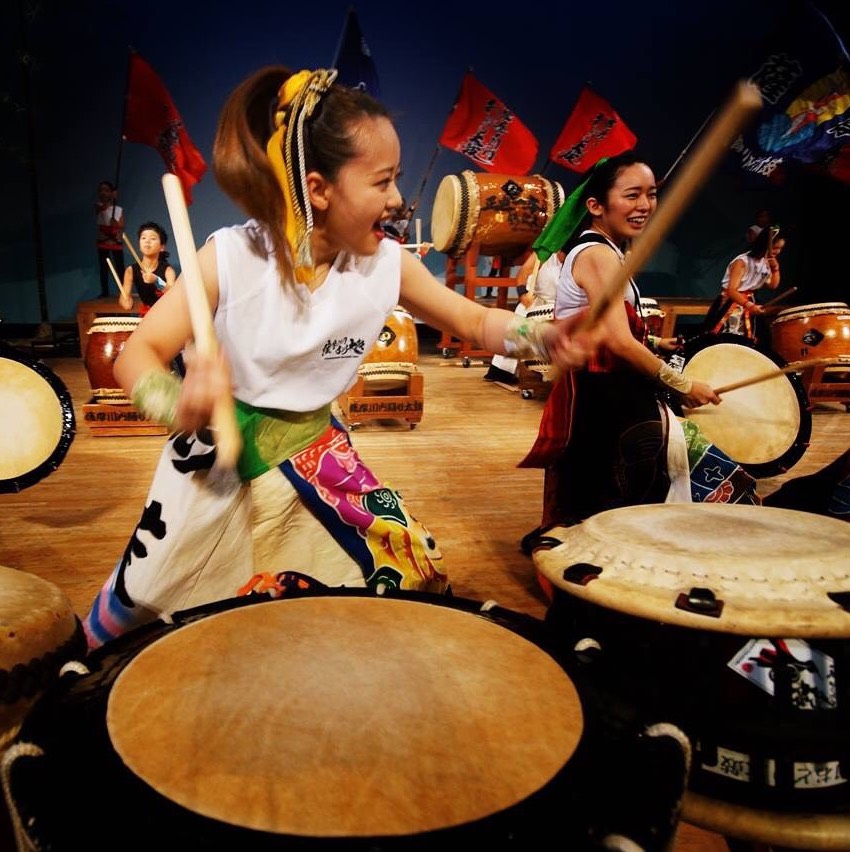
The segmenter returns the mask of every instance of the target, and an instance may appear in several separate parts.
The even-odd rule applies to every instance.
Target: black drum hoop
[[[17,362],[29,368],[47,382],[55,394],[60,404],[62,425],[59,439],[56,446],[48,457],[33,469],[17,477],[0,481],[0,493],[16,493],[39,482],[58,468],[64,459],[76,434],[76,423],[72,398],[65,384],[48,366],[41,361],[30,358],[5,342],[0,341],[0,358]]]
[[[812,428],[811,402],[800,377],[797,373],[790,372],[785,374],[797,398],[800,409],[800,428],[796,438],[790,447],[775,460],[761,463],[744,463],[734,460],[754,478],[768,478],[784,474],[800,460],[809,446]],[[699,334],[687,340],[684,345],[683,354],[686,364],[699,352],[711,346],[724,343],[745,346],[758,352],[770,360],[779,368],[785,368],[789,363],[771,349],[753,342],[744,336],[727,332],[717,334],[711,333]]]

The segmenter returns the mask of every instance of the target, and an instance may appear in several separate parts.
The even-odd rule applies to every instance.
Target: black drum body
[[[688,788],[711,798],[775,812],[822,813],[850,813],[850,646],[846,639],[770,640],[700,630],[641,617],[598,605],[555,587],[546,621],[565,647],[576,647],[585,661],[582,676],[588,714],[597,713],[604,724],[614,729],[638,725],[647,718],[668,718],[688,734],[694,749]]]
[[[629,833],[647,848],[661,848],[676,826],[671,814],[684,786],[684,769],[678,791],[674,772],[672,802],[665,799],[653,810],[642,795],[626,796],[617,783],[635,784],[633,772],[644,772],[645,761],[632,758],[637,741],[599,736],[593,719],[588,719],[573,754],[540,789],[530,789],[508,808],[467,822],[409,834],[340,836],[333,831],[304,834],[257,830],[200,814],[164,796],[130,770],[116,750],[107,717],[120,680],[142,656],[179,634],[236,614],[257,616],[263,607],[297,607],[303,602],[327,606],[330,626],[337,606],[361,605],[368,619],[375,609],[404,605],[419,623],[434,612],[462,620],[484,620],[488,634],[495,642],[528,643],[566,678],[566,668],[551,643],[545,622],[475,601],[414,593],[377,598],[361,590],[336,590],[320,596],[307,595],[271,601],[261,596],[228,601],[176,614],[173,625],[156,622],[112,642],[85,658],[89,674],[65,673],[28,716],[17,742],[33,744],[43,756],[18,758],[10,769],[10,791],[29,840],[42,850],[152,850],[177,849],[278,850],[332,848],[364,850],[434,850],[441,843],[460,843],[461,848],[543,848],[556,836],[566,849],[596,849],[607,832]],[[529,708],[525,727],[503,731],[498,738],[529,738],[545,744],[555,728]],[[285,677],[276,662],[253,648],[244,665],[257,665],[257,678]],[[299,732],[288,727],[289,715],[268,722],[276,727],[282,748],[291,737],[297,746]],[[364,737],[381,737],[381,731],[396,720],[382,717],[382,706],[374,707],[374,730],[361,732]],[[316,750],[342,762],[347,754],[335,754],[333,736],[316,743]],[[667,788],[660,783],[648,792],[655,803]],[[487,777],[469,777],[468,785],[487,787]],[[222,709],[221,736],[226,737],[230,716]],[[385,778],[387,797],[393,795],[394,777]],[[286,685],[294,691],[305,688],[304,680]],[[304,801],[304,810],[318,807],[316,802]],[[435,637],[435,648],[451,637]],[[485,759],[479,770],[486,776],[489,764]],[[478,653],[469,648],[473,667]],[[271,786],[281,781],[271,776],[266,782]],[[409,802],[413,812],[421,803]],[[475,706],[463,710],[475,715]]]

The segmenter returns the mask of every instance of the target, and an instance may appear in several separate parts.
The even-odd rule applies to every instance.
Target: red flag
[[[583,172],[590,168],[601,158],[614,156],[635,147],[637,139],[608,102],[587,87],[584,87],[574,108],[549,155],[551,161],[573,171]]]
[[[149,64],[136,53],[131,53],[130,60],[123,132],[124,139],[152,146],[158,150],[169,171],[177,175],[182,184],[187,204],[192,202],[191,187],[200,181],[207,167],[202,155],[190,138],[179,113],[168,91],[159,77]]]
[[[439,139],[439,143],[466,156],[486,171],[504,174],[526,175],[531,168],[538,153],[538,140],[503,102],[467,72],[464,78],[460,93]]]

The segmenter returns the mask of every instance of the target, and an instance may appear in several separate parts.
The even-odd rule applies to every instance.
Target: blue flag
[[[751,78],[761,89],[765,107],[755,123],[731,146],[738,164],[746,174],[775,179],[795,165],[820,164],[850,142],[850,65],[845,47],[829,21],[813,4],[808,5],[780,28]]]
[[[349,11],[334,66],[338,72],[338,82],[350,87],[362,89],[376,98],[380,98],[380,88],[376,68],[370,51],[362,32],[353,7]]]

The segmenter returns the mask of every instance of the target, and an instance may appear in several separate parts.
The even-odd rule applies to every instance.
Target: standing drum
[[[388,390],[406,385],[411,374],[417,371],[418,357],[418,339],[415,323],[410,313],[398,305],[389,316],[375,344],[358,369],[358,373],[365,381],[369,389],[373,391]]]
[[[747,505],[707,504],[658,504],[605,511],[571,527],[558,527],[548,532],[550,549],[538,548],[532,556],[538,569],[556,588],[546,620],[568,647],[578,646],[595,655],[588,667],[598,712],[620,722],[662,712],[687,733],[696,748],[689,790],[751,807],[797,812],[850,812],[850,528],[841,521],[804,512]],[[850,828],[843,847],[850,849]]]
[[[607,754],[592,756],[577,689],[559,661],[547,649],[544,622],[463,599],[423,595],[376,596],[350,590],[333,590],[327,594],[233,600],[176,614],[172,624],[157,622],[103,646],[87,658],[88,674],[67,673],[29,716],[18,740],[43,754],[18,760],[10,769],[10,792],[18,818],[35,847],[55,850],[262,849],[428,850],[457,839],[461,848],[540,848],[555,835],[569,848],[586,848],[596,818],[613,821],[630,803],[605,797],[624,769]],[[97,821],[78,818],[96,801]]]
[[[516,176],[474,172],[466,170],[457,175],[445,175],[437,189],[432,210],[431,235],[434,247],[454,258],[462,257],[472,242],[477,242],[481,255],[514,257],[525,250],[537,237],[564,201],[564,191],[560,184],[538,175]]]
[[[58,468],[65,457],[75,435],[75,418],[71,396],[63,382],[44,363],[30,359],[10,346],[0,342],[0,444],[3,448],[0,454],[0,493],[17,492],[38,482]]]
[[[771,326],[771,344],[773,349],[789,363],[814,358],[850,358],[850,308],[845,302],[804,305],[780,311],[776,316]]]
[[[135,314],[105,315],[98,314],[88,331],[89,338],[84,361],[94,399],[98,402],[127,402],[126,396],[113,375],[113,366],[115,361],[121,352],[126,341],[139,325],[141,317]]]
[[[724,393],[718,406],[708,405],[685,411],[685,416],[697,424],[708,440],[757,478],[774,476],[789,470],[806,452],[811,434],[811,412],[808,398],[798,374],[786,373],[772,379]],[[688,378],[701,380],[716,389],[785,366],[785,362],[766,350],[760,350],[748,339],[735,334],[702,335],[686,343],[683,374]]]

